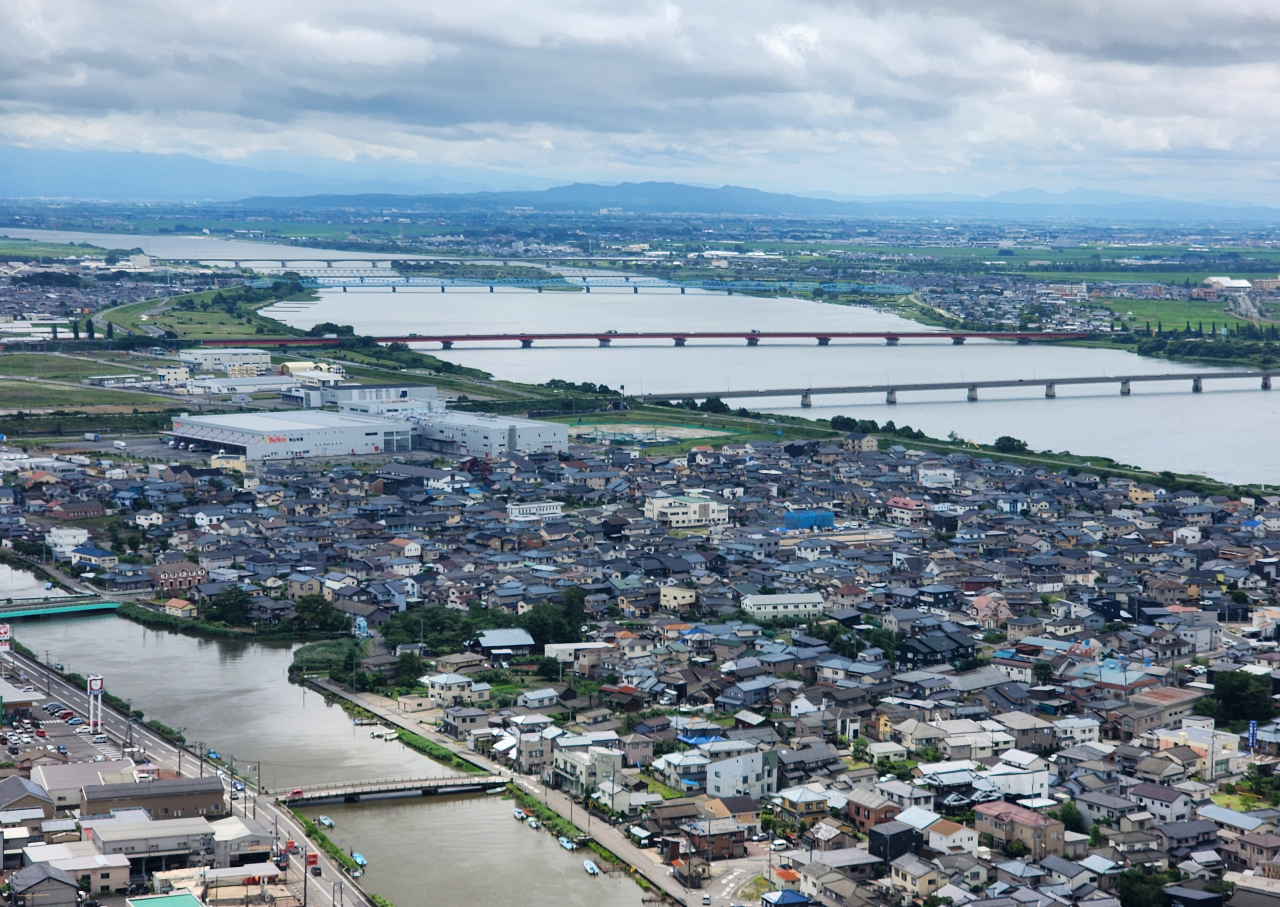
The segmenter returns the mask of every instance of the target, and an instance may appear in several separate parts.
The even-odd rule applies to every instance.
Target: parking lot
[[[95,738],[104,735],[89,733],[85,725],[74,726],[59,718],[51,717],[41,708],[37,707],[32,712],[33,728],[29,731],[16,731],[8,724],[1,732],[6,737],[5,750],[10,755],[17,755],[11,751],[16,747],[19,753],[38,748],[57,752],[59,747],[65,747],[69,762],[103,761],[117,760],[124,757],[120,744],[110,738],[105,742],[95,742]],[[40,737],[34,725],[36,721],[46,736]],[[22,735],[30,739],[28,743]]]

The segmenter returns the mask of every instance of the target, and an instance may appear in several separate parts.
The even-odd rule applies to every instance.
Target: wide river
[[[262,764],[264,787],[279,787],[322,781],[447,775],[451,771],[395,742],[373,741],[367,727],[355,726],[339,707],[327,705],[319,694],[287,682],[292,646],[207,640],[148,629],[111,615],[51,620],[14,620],[14,636],[23,644],[77,672],[104,674],[107,688],[165,724],[184,728],[188,740],[203,742],[239,764]],[[316,808],[336,821],[330,836],[344,848],[358,850],[370,860],[362,885],[390,899],[398,907],[485,907],[506,902],[534,907],[640,907],[641,891],[631,880],[587,877],[580,858],[561,849],[552,835],[531,830],[511,818],[511,802],[498,797],[397,800]]]
[[[729,401],[752,409],[820,417],[840,414],[910,425],[942,438],[952,433],[987,443],[1004,434],[1022,438],[1034,449],[1104,455],[1135,466],[1209,475],[1226,481],[1280,483],[1280,459],[1270,453],[1280,447],[1280,396],[1260,392],[1254,381],[1212,381],[1201,394],[1190,394],[1189,383],[1134,384],[1132,396],[1120,397],[1117,385],[1057,386],[1057,399],[1045,400],[1041,389],[983,389],[980,402],[965,403],[963,391],[901,394],[893,407],[878,396],[816,397],[812,409],[801,409],[794,398]],[[971,341],[960,348],[937,342],[905,341],[894,349],[879,342],[831,344],[762,342],[759,347],[694,340],[683,350],[664,344],[621,343],[604,350],[593,345],[547,344],[529,350],[457,347],[446,358],[513,380],[539,382],[555,378],[658,392],[935,382],[1187,372],[1193,368],[1115,351]],[[792,299],[769,299],[696,291],[684,295],[647,286],[639,293],[597,285],[592,294],[451,288],[446,294],[424,288],[324,290],[318,305],[286,305],[267,311],[293,326],[307,328],[324,321],[350,325],[368,334],[536,332],[774,330],[921,331],[921,326],[875,310]],[[2,227],[0,235],[124,248],[140,247],[152,255],[177,258],[238,257],[248,263],[260,255],[349,257],[351,253],[311,252],[273,244],[216,238],[71,232]],[[360,254],[368,262],[407,255]]]
[[[1042,388],[982,390],[980,402],[966,402],[964,390],[900,394],[896,405],[887,405],[881,395],[814,398],[812,409],[800,409],[797,397],[727,401],[756,410],[822,417],[839,414],[916,427],[937,438],[954,433],[984,443],[1007,434],[1026,440],[1033,449],[1104,455],[1126,464],[1210,475],[1228,481],[1280,483],[1280,395],[1259,391],[1256,381],[1210,381],[1201,394],[1191,394],[1190,381],[1133,385],[1132,396],[1120,397],[1118,385],[1058,386],[1056,399],[1044,399]],[[905,341],[893,348],[880,341],[839,342],[820,348],[813,342],[763,341],[753,349],[738,341],[691,341],[684,349],[663,342],[617,341],[609,348],[574,342],[540,343],[527,350],[513,344],[461,345],[441,355],[455,362],[484,369],[501,378],[538,383],[554,378],[601,383],[633,393],[837,386],[1190,372],[1194,367],[1145,358],[1120,351],[994,342]],[[770,330],[915,331],[927,329],[879,310],[784,298],[776,299],[645,287],[639,294],[599,286],[590,293],[452,287],[445,293],[424,288],[324,290],[315,304],[290,303],[264,311],[294,326],[308,328],[319,322],[350,324],[364,334],[553,332]]]

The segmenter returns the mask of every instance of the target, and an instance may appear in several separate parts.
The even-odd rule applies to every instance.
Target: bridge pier
[[[1056,398],[1056,385],[1051,383],[1045,385],[1045,391],[1044,396],[1047,398]]]
[[[808,408],[812,406],[812,401],[810,393],[807,392],[802,395],[801,400],[801,407]]]
[[[685,294],[685,289],[686,288],[682,287],[680,289],[680,294],[683,295]]]
[[[442,343],[442,349],[449,350],[453,348],[453,340],[443,340]]]
[[[891,389],[886,392],[886,404],[894,404],[898,403],[897,398],[896,390]]]
[[[1272,390],[1271,375],[1264,375],[1261,380],[1261,389],[1266,390]]]
[[[598,345],[601,347],[606,347],[610,346],[611,342],[611,338],[598,338]]]
[[[538,286],[537,288],[537,292],[540,293],[544,292],[543,291],[543,287],[542,286]]]
[[[488,289],[491,294],[494,293],[494,286],[490,285]]]
[[[533,339],[521,339],[521,347],[525,349],[531,348],[533,345]]]
[[[748,347],[754,347],[759,345],[759,339],[755,337],[748,337],[746,340]]]
[[[391,286],[391,290],[394,294],[395,293],[397,292],[396,287],[394,284]]]
[[[886,336],[885,340],[887,345],[894,346],[898,345],[900,338],[895,336]]]
[[[446,289],[445,285],[441,284],[440,289],[441,293],[445,293]]]
[[[584,284],[585,289],[586,293],[590,293],[591,289],[590,285]]]
[[[962,337],[953,337],[952,340],[953,345],[963,345],[966,338]]]
[[[1201,393],[1203,390],[1202,378],[1198,377],[1193,379],[1192,388],[1192,393]]]
[[[1031,341],[1029,337],[1018,337],[1015,342],[1019,345],[1029,345]]]
[[[344,285],[342,288],[342,292],[345,293],[347,292],[347,287]]]
[[[1127,380],[1121,381],[1120,390],[1120,395],[1130,395],[1131,391],[1131,382]]]
[[[829,346],[831,337],[817,336],[817,342],[819,346]]]
[[[673,338],[674,346],[679,347],[684,347],[688,338],[680,337]]]
[[[975,385],[968,388],[967,396],[967,400],[971,402],[977,402],[979,399],[977,386]]]
[[[633,292],[634,294],[638,294],[638,286],[634,285],[633,286]]]

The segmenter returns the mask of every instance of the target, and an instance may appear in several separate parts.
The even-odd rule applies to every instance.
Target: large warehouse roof
[[[369,426],[374,425],[385,428],[395,428],[395,423],[384,419],[314,410],[281,412],[186,416],[178,418],[185,425],[233,431],[271,433],[281,431]]]

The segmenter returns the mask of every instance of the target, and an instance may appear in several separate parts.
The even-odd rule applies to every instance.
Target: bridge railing
[[[444,786],[460,783],[491,783],[496,779],[501,780],[501,776],[472,774],[453,777],[411,777],[391,779],[381,779],[299,785],[286,788],[266,790],[264,794],[271,796],[287,796],[298,790],[304,794],[358,789],[375,787],[428,785],[437,784]]]

